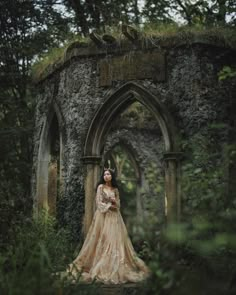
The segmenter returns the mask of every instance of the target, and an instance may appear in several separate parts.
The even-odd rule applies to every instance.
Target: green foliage
[[[236,37],[235,30],[230,27],[210,27],[200,24],[190,26],[188,25],[179,25],[176,23],[146,23],[141,26],[136,26],[138,31],[141,33],[141,38],[142,46],[145,47],[148,42],[155,45],[159,46],[161,42],[169,41],[173,46],[183,42],[190,43],[196,39],[211,43],[212,41],[223,46],[234,48],[236,48]],[[58,67],[62,65],[67,59],[68,49],[78,46],[92,46],[93,43],[88,38],[84,38],[79,34],[74,34],[70,33],[65,38],[63,45],[57,48],[52,48],[44,54],[39,55],[32,66],[32,79],[37,82]],[[113,27],[106,26],[106,32],[112,34],[117,40],[120,45],[125,38],[122,34],[119,26]],[[234,78],[234,71],[229,72],[229,68],[224,68],[220,73],[220,79],[226,75]],[[130,55],[130,54],[126,56],[126,62]]]
[[[0,293],[14,295],[23,293],[27,295],[36,294],[78,294],[79,289],[82,294],[92,294],[93,286],[87,288],[83,292],[79,281],[75,284],[71,284],[70,280],[65,278],[62,280],[55,274],[65,270],[67,266],[73,259],[75,245],[68,242],[70,234],[68,230],[59,227],[55,219],[49,216],[47,212],[43,212],[36,220],[26,219],[23,224],[13,227],[11,235],[11,244],[6,248],[0,252]]]
[[[13,227],[19,223],[23,219],[31,214],[32,208],[32,200],[30,196],[32,165],[34,116],[35,100],[35,87],[32,83],[31,74],[31,66],[34,61],[51,47],[58,47],[64,40],[65,35],[69,35],[68,21],[56,10],[56,1],[52,0],[38,1],[33,1],[3,0],[0,4],[1,17],[0,26],[0,74],[1,78],[0,85],[0,173],[1,180],[0,185],[0,220],[1,228],[0,237],[2,243],[7,243],[10,233],[10,225]]]
[[[224,80],[230,78],[236,77],[236,70],[231,68],[230,66],[224,66],[220,72],[218,73],[218,77],[219,81]]]
[[[210,141],[207,137],[200,135],[194,137],[186,144],[191,146],[192,149],[191,158],[182,168],[183,196],[182,196],[185,203],[184,210],[186,215],[192,215],[194,211],[195,213],[211,211],[216,212],[220,209],[224,208],[225,204],[224,199],[222,197],[226,189],[226,180],[224,177],[224,172],[226,168],[224,166],[224,159],[219,159],[223,157],[216,149],[214,140]],[[190,148],[185,145],[185,149]],[[201,193],[199,192],[199,188],[201,188]]]
[[[64,41],[59,46],[55,47],[51,47],[45,52],[43,52],[37,56],[37,57],[34,61],[31,68],[31,75],[34,82],[38,81],[43,75],[44,74],[51,71],[53,67],[58,66],[56,65],[61,64],[65,61],[66,53],[68,49],[68,48],[78,43],[84,43],[89,41],[88,38],[82,38],[81,35],[75,34],[71,32],[69,32],[65,37]]]
[[[99,1],[95,0],[89,1],[75,1],[63,0],[64,3],[68,10],[74,12],[74,17],[72,17],[72,22],[76,28],[76,31],[80,33],[84,36],[88,35],[90,30],[96,30],[101,33],[105,33],[106,26],[113,27],[117,27],[120,23],[140,25],[144,23],[184,23],[189,25],[202,24],[209,26],[228,25],[235,26],[235,9],[236,9],[234,1],[208,1],[204,0],[198,1],[161,0],[153,0],[139,1],[127,0]]]
[[[33,79],[36,81],[42,74],[44,72],[46,72],[49,67],[56,64],[62,60],[63,60],[63,58],[65,50],[65,46],[64,46],[60,48],[53,48],[48,51],[50,52],[45,53],[41,56],[35,62],[32,66],[31,70]]]
[[[116,27],[121,23],[139,23],[141,15],[139,9],[138,1],[128,0],[104,0],[96,1],[98,0],[86,1],[76,1],[72,2],[68,0],[63,1],[69,11],[74,11],[75,15],[74,19],[74,23],[77,32],[81,33],[83,36],[87,36],[91,30],[96,30],[97,32],[104,33],[106,26],[112,27]]]
[[[163,0],[147,0],[142,11],[142,14],[146,22],[158,22],[156,23],[172,22],[177,19],[182,23],[186,23],[189,25],[197,24],[214,25],[223,25],[227,23],[231,24],[231,25],[235,24],[235,11],[236,7],[233,1],[195,1]]]
[[[0,250],[0,294],[89,294],[94,294],[94,290],[83,291],[80,285],[73,285],[66,281],[59,281],[52,273],[65,270],[66,265],[75,257],[75,246],[69,242],[71,234],[68,230],[59,228],[57,222],[46,214],[37,220],[31,220],[32,201],[30,197],[30,183],[32,160],[32,137],[35,100],[35,92],[31,76],[32,72],[31,65],[35,62],[35,71],[40,74],[47,68],[62,59],[73,37],[86,36],[92,28],[103,34],[105,31],[116,32],[119,23],[135,23],[138,29],[143,33],[143,37],[153,41],[154,37],[163,40],[174,37],[180,42],[191,40],[195,36],[202,37],[206,40],[216,40],[225,45],[235,48],[235,3],[231,1],[194,1],[146,1],[142,12],[137,5],[137,1],[100,1],[98,10],[98,1],[73,1],[76,5],[72,7],[72,1],[64,0],[71,14],[64,15],[65,10],[58,10],[55,0],[33,1],[3,0],[0,4],[1,15],[0,30],[0,128],[1,143],[0,150]],[[194,294],[199,295],[202,291],[202,283],[207,294],[233,294],[233,282],[236,276],[235,255],[235,228],[236,206],[235,197],[228,193],[227,165],[235,161],[235,146],[218,145],[224,137],[224,125],[215,125],[207,130],[207,135],[200,134],[182,145],[187,154],[182,169],[182,177],[183,223],[170,225],[161,232],[156,226],[158,222],[157,212],[153,211],[147,223],[137,223],[135,230],[139,241],[138,248],[140,255],[151,267],[153,274],[147,289],[147,294]],[[163,182],[154,182],[160,175],[155,167],[150,167],[148,181],[156,193],[163,193]],[[219,74],[219,81],[235,77],[235,70],[226,65]],[[173,19],[173,14],[180,17],[191,26],[180,26]],[[156,203],[151,198],[150,207],[156,208]],[[143,16],[148,25],[140,25]],[[132,191],[131,184],[128,191]]]
[[[159,294],[158,292],[178,295],[193,294],[230,294],[234,294],[236,287],[234,283],[236,272],[236,240],[235,233],[236,229],[234,221],[236,217],[236,210],[235,195],[229,195],[229,182],[235,181],[226,175],[229,163],[234,159],[236,145],[219,144],[218,138],[223,139],[227,129],[226,124],[211,124],[208,128],[182,144],[185,154],[185,158],[182,167],[182,222],[170,224],[160,233],[152,231],[152,235],[148,234],[150,231],[147,223],[144,238],[148,241],[146,251],[149,255],[148,259],[154,275],[151,279],[149,292]]]

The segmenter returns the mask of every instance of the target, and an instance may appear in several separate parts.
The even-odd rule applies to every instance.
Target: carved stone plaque
[[[148,79],[152,79],[155,81],[165,81],[165,58],[164,53],[160,52],[152,52],[148,53],[138,52],[133,53],[129,52],[128,54],[120,56],[110,57],[105,58],[99,61],[98,65],[100,74],[99,79],[99,86],[108,86],[112,85],[112,81],[119,80],[123,80]]]

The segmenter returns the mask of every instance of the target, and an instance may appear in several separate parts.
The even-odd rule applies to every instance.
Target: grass
[[[141,46],[144,47],[148,44],[159,45],[162,43],[168,42],[169,46],[174,46],[180,43],[190,43],[195,39],[207,42],[216,43],[216,44],[236,49],[236,33],[234,28],[228,27],[206,27],[201,25],[189,26],[179,26],[175,24],[145,24],[145,25],[136,29],[141,33],[140,36]],[[53,48],[48,52],[38,58],[32,67],[32,72],[33,80],[37,81],[51,73],[58,65],[62,65],[66,60],[67,54],[70,49],[76,46],[77,43],[84,44],[88,47],[95,45],[89,38],[82,38],[75,34],[72,39],[68,40],[64,45],[59,48]],[[122,47],[122,44],[127,41],[125,37],[121,32],[121,28],[114,27],[116,28],[107,28],[107,34],[113,35],[117,40],[117,44]]]
[[[38,58],[34,64],[32,66],[32,74],[33,78],[37,80],[39,78],[44,74],[45,74],[48,68],[49,71],[49,67],[50,67],[58,62],[63,59],[64,54],[65,50],[66,47],[64,46],[60,48],[52,48],[50,51],[39,57]]]
[[[22,222],[18,225],[11,228],[11,237],[10,242],[6,241],[5,246],[2,245],[3,241],[0,241],[0,294],[19,295],[23,294],[28,295],[36,294],[41,295],[61,294],[66,295],[81,294],[94,294],[94,285],[86,286],[85,290],[81,291],[82,286],[79,280],[72,284],[69,278],[60,279],[54,274],[65,270],[67,266],[73,259],[75,255],[74,251],[75,245],[70,242],[70,232],[66,229],[61,228],[53,217],[49,216],[46,212],[42,212],[37,220],[29,219]]]
[[[41,77],[50,72],[53,67],[54,67],[59,63],[63,63],[65,59],[65,55],[67,50],[69,47],[77,42],[84,43],[88,43],[90,39],[86,38],[83,38],[79,35],[74,35],[74,36],[61,45],[61,47],[56,48],[52,48],[47,52],[46,52],[42,55],[37,57],[36,61],[32,64],[31,72],[33,79],[37,81]]]

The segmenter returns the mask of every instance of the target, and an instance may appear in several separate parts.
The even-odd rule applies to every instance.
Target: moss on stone
[[[139,39],[133,44],[119,31],[110,29],[110,33],[116,38],[117,42],[111,45],[104,42],[104,46],[101,48],[96,47],[95,43],[87,38],[82,39],[75,36],[72,41],[69,42],[60,48],[54,48],[37,61],[33,66],[32,69],[33,80],[38,82],[44,79],[62,66],[73,57],[81,57],[103,55],[111,53],[115,54],[117,53],[140,49],[144,50],[154,48],[170,48],[186,45],[188,46],[195,43],[200,43],[212,45],[220,47],[227,47],[234,50],[236,49],[236,32],[234,28],[228,27],[213,27],[191,26],[163,25],[155,25],[149,24],[139,29],[140,35]]]

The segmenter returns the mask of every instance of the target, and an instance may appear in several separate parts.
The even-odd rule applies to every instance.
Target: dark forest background
[[[76,38],[85,38],[94,30],[99,33],[111,32],[122,24],[129,24],[141,30],[149,26],[154,28],[185,27],[202,29],[222,27],[236,29],[236,3],[232,0],[200,1],[168,0],[107,0],[0,0],[0,7],[0,249],[0,294],[66,294],[72,294],[76,291],[68,286],[55,285],[49,273],[59,267],[63,268],[72,257],[74,245],[69,238],[69,232],[65,229],[61,229],[51,217],[45,215],[32,223],[32,201],[30,193],[30,180],[31,176],[35,99],[36,90],[32,75],[32,67],[55,48],[61,48]],[[234,250],[236,243],[233,237],[234,232],[232,219],[236,213],[227,211],[224,225],[220,224],[221,230],[227,225],[230,235],[221,234],[216,241],[206,244],[200,252],[196,250],[198,244],[189,245],[184,238],[189,229],[182,225],[177,229],[172,227],[163,239],[162,256],[157,253],[156,244],[148,243],[143,248],[143,255],[149,258],[154,271],[153,284],[149,285],[150,294],[166,294],[175,287],[179,287],[175,294],[187,294],[189,290],[196,294],[208,294],[199,292],[199,279],[216,284],[219,294],[232,293],[236,278],[236,264],[231,265],[235,257]],[[196,224],[191,229],[196,241],[204,236],[211,234],[216,230],[206,220]],[[198,191],[210,185],[217,189],[219,194],[223,188],[215,185],[207,175],[201,175],[201,182],[194,184]],[[228,69],[222,73],[221,79],[232,79],[235,75],[234,69]],[[207,214],[216,216],[216,207]],[[177,244],[175,237],[176,232],[180,233]],[[189,174],[194,173],[189,167]],[[210,273],[209,280],[205,278]]]

